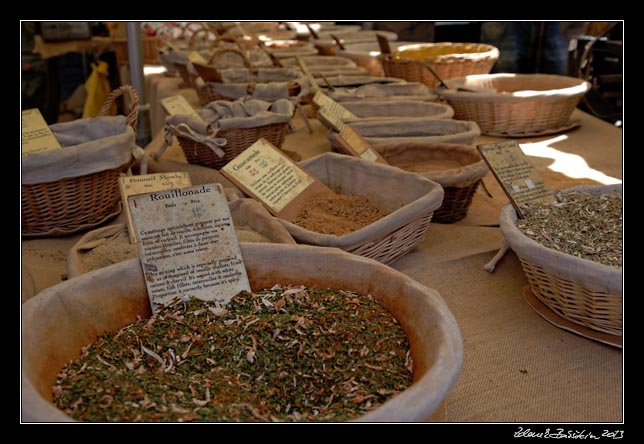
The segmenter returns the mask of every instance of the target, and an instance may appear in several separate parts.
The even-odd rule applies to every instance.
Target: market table
[[[493,273],[484,272],[483,267],[503,244],[499,227],[499,209],[509,202],[491,174],[482,179],[489,194],[480,186],[466,218],[456,223],[447,225],[431,223],[425,239],[416,249],[390,265],[421,283],[438,291],[446,302],[460,326],[464,344],[464,362],[460,378],[445,399],[445,417],[448,422],[618,422],[623,421],[623,359],[621,350],[562,330],[545,321],[525,302],[522,290],[528,284],[516,255],[510,251],[500,262]],[[575,110],[572,117],[581,126],[562,134],[519,140],[524,151],[543,177],[548,188],[561,189],[583,184],[620,183],[622,176],[622,130],[579,110]],[[22,262],[32,279],[35,293],[64,279],[66,254],[83,233],[70,236],[45,239],[22,239]],[[295,122],[295,131],[287,136],[283,148],[296,158],[305,159],[330,150],[325,128],[315,119],[311,119],[312,135],[298,115]],[[156,99],[180,92],[193,102],[192,90],[179,90],[179,81],[156,79],[157,83],[166,84],[161,95],[157,84]],[[186,162],[176,139],[165,153],[163,159]],[[146,150],[148,154],[155,152],[163,141],[163,131],[158,131]],[[487,143],[504,139],[480,136],[474,144]],[[111,225],[124,220],[122,215],[104,225]],[[23,300],[31,296],[23,292]],[[174,89],[167,84],[174,81]]]

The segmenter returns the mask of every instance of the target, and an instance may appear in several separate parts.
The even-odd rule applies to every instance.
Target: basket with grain
[[[401,46],[390,55],[382,56],[381,61],[385,75],[402,78],[410,82],[421,82],[433,88],[440,83],[431,71],[432,69],[443,80],[475,74],[488,74],[499,57],[499,50],[493,46],[481,43],[458,43],[442,42],[440,43],[425,43]]]
[[[513,207],[508,204],[502,209],[500,217],[500,226],[506,245],[514,251],[519,258],[534,295],[550,309],[563,318],[573,323],[595,331],[621,337],[622,333],[623,286],[622,277],[622,268],[606,265],[549,248],[528,237],[516,226],[517,214]],[[622,189],[621,185],[575,187],[561,192],[579,191],[592,194],[622,193]]]
[[[58,149],[22,155],[21,219],[23,236],[61,236],[92,228],[119,214],[121,209],[118,178],[130,168],[136,160],[144,156],[144,151],[135,145],[135,130],[138,114],[138,97],[135,89],[130,86],[122,86],[109,95],[98,117],[51,125],[50,128],[62,147]],[[129,93],[131,99],[131,109],[128,116],[105,116],[113,105],[115,100],[124,93]]]
[[[378,101],[377,99],[372,101],[343,101],[341,105],[357,117],[356,119],[348,118],[341,118],[346,123],[373,121],[394,120],[402,118],[420,118],[443,119],[451,119],[455,113],[450,106],[445,104],[426,101],[404,100],[397,101],[391,100]]]
[[[562,131],[570,124],[570,117],[580,100],[590,88],[589,82],[579,78],[545,74],[491,74],[467,76],[451,79],[448,83],[449,89],[440,87],[436,90],[453,108],[457,119],[472,120],[477,122],[483,134],[495,136],[534,136]],[[458,87],[478,89],[478,92],[462,91]]]
[[[279,219],[298,243],[334,247],[387,264],[391,263],[415,248],[424,238],[435,210],[439,208],[443,199],[443,190],[439,184],[416,174],[406,172],[397,168],[334,153],[325,153],[299,163],[303,168],[336,192],[343,194],[365,196],[375,206],[386,211],[387,215],[373,223],[356,231],[340,236],[317,233],[282,219]]]

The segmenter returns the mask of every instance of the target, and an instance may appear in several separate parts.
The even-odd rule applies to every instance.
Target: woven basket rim
[[[541,267],[556,276],[576,282],[583,286],[589,287],[593,286],[602,289],[609,289],[609,292],[622,296],[622,267],[613,267],[587,259],[581,258],[546,247],[530,238],[520,231],[516,225],[517,215],[515,209],[510,203],[501,208],[500,217],[500,228],[506,243],[521,258]],[[621,192],[621,184],[615,185],[590,187],[586,186],[571,188],[562,192],[596,190],[602,193]],[[557,267],[553,264],[564,264],[566,270]]]
[[[435,43],[419,43],[408,45],[404,45],[397,48],[392,55],[392,59],[387,60],[394,63],[401,62],[413,62],[424,61],[430,63],[443,63],[453,61],[477,61],[487,59],[498,59],[500,52],[495,46],[483,43],[461,42],[439,42]],[[425,57],[422,59],[402,58],[398,58],[400,53],[404,51],[427,48],[452,48],[456,50],[466,47],[475,47],[480,50],[476,52],[456,52],[448,54],[443,54]]]
[[[556,80],[570,84],[573,80],[577,80],[576,84],[569,86],[564,86],[560,88],[540,91],[538,90],[525,90],[513,92],[474,92],[458,91],[455,89],[446,89],[441,86],[436,87],[436,92],[449,100],[476,101],[499,101],[526,102],[540,100],[556,100],[572,98],[584,95],[589,90],[591,86],[589,82],[582,79],[578,79],[573,77],[550,74],[519,74],[504,73],[500,74],[482,74],[459,77],[450,79],[446,81],[451,87],[466,86],[468,81],[473,81],[485,79],[506,79],[510,78],[519,81],[526,79],[549,80]]]

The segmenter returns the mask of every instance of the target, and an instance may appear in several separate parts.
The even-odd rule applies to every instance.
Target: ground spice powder
[[[412,365],[407,337],[401,327],[390,314],[369,296],[338,290],[275,286],[261,291],[237,294],[225,308],[186,296],[175,300],[149,319],[141,319],[117,332],[106,335],[82,350],[80,358],[69,363],[60,372],[53,391],[55,405],[76,420],[95,422],[174,422],[343,421],[358,417],[375,408],[412,384]]]

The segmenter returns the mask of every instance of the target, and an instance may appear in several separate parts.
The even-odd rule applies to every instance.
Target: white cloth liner
[[[403,82],[399,83],[379,84],[368,84],[355,88],[338,88],[334,91],[329,91],[327,94],[336,101],[361,100],[367,99],[414,100],[436,101],[438,97],[428,86],[418,82]]]
[[[396,120],[402,118],[418,117],[440,119],[450,119],[454,116],[454,111],[450,106],[445,104],[426,101],[412,100],[402,100],[398,101],[386,100],[363,101],[357,100],[342,102],[342,106],[355,115],[357,119],[342,118],[343,122],[350,123],[357,121],[390,120]]]
[[[294,111],[294,105],[290,100],[280,99],[272,103],[254,99],[241,99],[234,101],[213,101],[197,112],[200,118],[189,115],[174,115],[166,117],[165,142],[154,156],[158,159],[170,144],[173,135],[187,137],[204,144],[220,157],[225,155],[224,151],[219,147],[226,146],[227,142],[225,138],[217,137],[218,131],[237,128],[251,128],[280,123],[288,123],[292,118]]]
[[[299,243],[340,248],[344,250],[351,251],[371,240],[392,232],[414,220],[440,207],[445,193],[441,186],[435,182],[415,174],[404,171],[398,168],[335,153],[325,153],[298,163],[301,167],[335,191],[345,194],[366,196],[375,206],[387,211],[388,215],[371,224],[356,231],[342,236],[317,233],[301,227],[283,219],[277,218]]]
[[[506,244],[521,258],[531,263],[539,266],[551,274],[558,277],[576,282],[593,291],[598,291],[623,296],[622,268],[612,267],[589,260],[580,258],[548,248],[531,239],[520,231],[516,226],[517,215],[513,207],[509,204],[502,208],[500,215],[500,227]],[[581,186],[563,190],[562,193],[573,192],[583,192],[596,195],[601,194],[615,193],[622,194],[622,184],[602,186]]]
[[[82,176],[119,167],[134,158],[142,161],[142,175],[146,168],[144,151],[135,145],[135,134],[133,129],[127,124],[125,116],[101,116],[50,125],[50,129],[63,148],[22,155],[22,184],[33,184],[54,182],[62,179]]]

